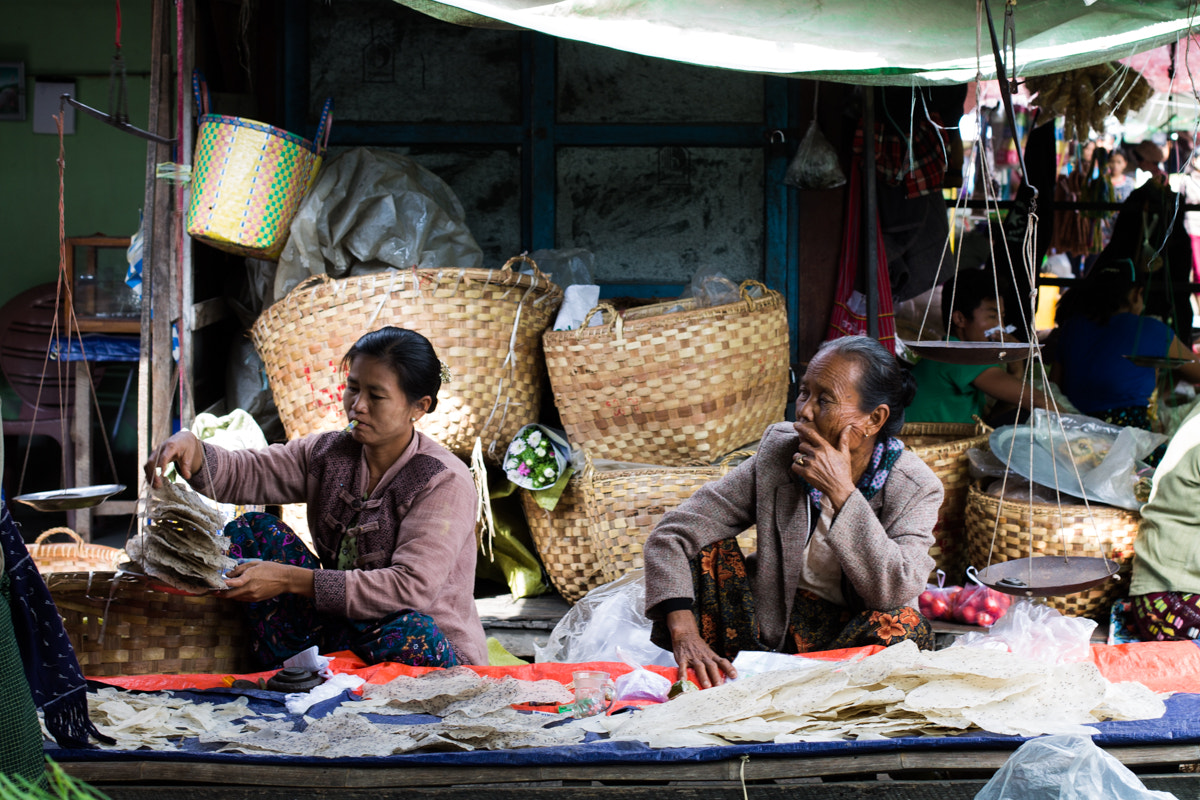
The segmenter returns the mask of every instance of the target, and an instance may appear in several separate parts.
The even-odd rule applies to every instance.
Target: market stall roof
[[[421,12],[458,24],[493,26],[499,23],[650,56],[713,67],[860,84],[966,83],[977,75],[977,4],[966,0],[824,0],[691,0],[449,0],[396,0]],[[1188,0],[1021,0],[1014,13],[1017,42],[1017,73],[1021,76],[1062,71],[1127,57],[1184,37],[1194,21]],[[995,77],[984,18],[980,70],[984,77]],[[999,36],[1005,9],[1004,0],[992,0],[992,11]]]

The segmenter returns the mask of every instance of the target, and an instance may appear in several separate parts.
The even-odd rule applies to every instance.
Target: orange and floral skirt
[[[889,646],[911,639],[922,649],[933,649],[933,634],[929,621],[912,607],[856,612],[801,589],[796,592],[782,652],[799,653],[874,645]],[[743,555],[735,540],[729,539],[704,548],[692,563],[695,594],[694,610],[702,637],[717,654],[732,660],[741,650],[772,650],[759,641],[753,600]]]

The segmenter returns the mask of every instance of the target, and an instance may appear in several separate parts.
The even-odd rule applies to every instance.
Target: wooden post
[[[170,233],[170,192],[158,184],[155,176],[157,162],[170,160],[170,147],[149,141],[147,149],[143,231],[143,268],[141,330],[138,387],[138,464],[144,463],[152,447],[170,433],[171,390],[170,277],[171,250]],[[167,32],[168,0],[152,0],[151,41],[151,67],[148,130],[159,135],[170,135],[170,104],[171,50]],[[144,485],[139,471],[139,496]]]
[[[864,92],[864,168],[863,172],[865,205],[863,212],[866,224],[862,226],[866,240],[865,247],[860,250],[865,253],[866,265],[864,273],[866,277],[865,293],[867,302],[866,313],[869,337],[879,339],[879,323],[878,319],[879,299],[877,286],[878,264],[876,169],[874,104],[874,88],[866,85]]]

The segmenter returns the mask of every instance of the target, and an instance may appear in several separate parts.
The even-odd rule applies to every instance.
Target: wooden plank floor
[[[655,764],[479,766],[413,764],[392,766],[304,765],[267,765],[172,761],[61,762],[62,767],[72,775],[97,786],[113,799],[146,795],[120,794],[127,789],[179,783],[225,790],[231,787],[283,788],[297,793],[292,796],[317,797],[336,790],[341,798],[347,790],[467,788],[531,788],[536,785],[624,787],[657,785],[661,788],[694,784],[704,787],[777,784],[800,785],[861,780],[865,777],[873,781],[986,780],[1011,756],[1011,750],[922,751],[795,757],[752,756],[715,762],[668,762]],[[1180,764],[1200,764],[1200,745],[1107,748],[1108,752],[1135,771],[1162,775],[1179,774]],[[1187,796],[1200,796],[1200,773],[1185,773],[1196,784]]]

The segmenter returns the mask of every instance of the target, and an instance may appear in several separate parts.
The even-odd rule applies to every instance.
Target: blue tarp
[[[122,362],[137,362],[140,356],[140,336],[134,335],[87,334],[81,337],[75,336],[69,338],[59,337],[52,347],[50,357],[61,361]]]
[[[1028,738],[975,732],[951,737],[902,737],[883,740],[739,745],[690,748],[654,749],[637,742],[611,742],[589,734],[590,741],[577,745],[513,750],[458,752],[420,752],[385,757],[331,758],[211,752],[220,745],[201,745],[194,740],[185,741],[180,752],[142,751],[72,750],[47,747],[47,754],[58,761],[112,761],[116,760],[203,761],[269,765],[328,765],[395,766],[413,765],[470,766],[561,766],[720,761],[747,755],[754,757],[784,757],[848,755],[898,751],[1004,750],[1016,748]],[[1100,733],[1093,740],[1102,747],[1127,747],[1200,742],[1200,694],[1175,694],[1166,701],[1167,713],[1156,720],[1095,723]],[[254,713],[281,712],[282,693],[248,692]],[[366,718],[381,724],[415,724],[438,721],[436,717],[421,715],[401,717],[367,714]],[[175,692],[196,702],[227,702],[233,693],[219,690]],[[322,716],[342,702],[352,702],[348,693],[311,708],[308,716]]]

